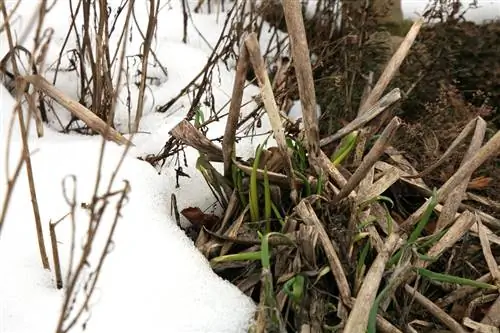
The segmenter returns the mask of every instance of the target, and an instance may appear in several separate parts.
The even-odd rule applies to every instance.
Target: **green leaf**
[[[422,268],[416,268],[417,273],[422,276],[430,279],[436,281],[455,284],[461,285],[465,285],[483,289],[499,289],[496,286],[478,281],[440,273],[433,272],[429,270]]]

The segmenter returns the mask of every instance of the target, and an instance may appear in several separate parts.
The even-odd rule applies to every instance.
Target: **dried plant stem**
[[[23,149],[23,155],[26,165],[26,169],[32,204],[32,207],[34,215],[38,242],[42,263],[44,269],[50,269],[47,253],[44,242],[43,231],[36,192],[32,166],[31,161],[28,142],[28,134],[23,112],[22,108],[17,104],[16,111],[18,115],[19,125],[21,133]],[[6,31],[9,47],[12,51],[14,48],[14,44],[12,34],[8,20],[5,2],[1,1],[0,6],[6,27]],[[26,85],[25,82],[20,81],[16,81],[16,99],[19,101],[24,91]],[[15,77],[19,78],[19,72],[16,60],[16,57],[11,57]]]
[[[500,282],[500,270],[498,269],[498,265],[494,256],[492,252],[489,240],[487,236],[487,233],[484,226],[478,218],[477,220],[478,232],[483,253],[485,260],[490,271],[491,275],[496,282]]]
[[[49,227],[51,242],[52,250],[54,265],[55,276],[57,289],[61,289],[63,286],[63,282],[61,270],[60,260],[57,243],[57,238],[55,230],[55,225],[56,227],[57,223],[49,223]]]
[[[111,127],[94,113],[79,103],[69,98],[44,78],[38,75],[31,75],[23,77],[23,79],[32,84],[63,106],[75,116],[82,120],[84,122],[92,129],[99,133],[108,140],[111,140],[118,144],[133,145],[132,143]]]
[[[308,201],[303,200],[296,206],[295,210],[297,213],[307,225],[314,226],[318,233],[330,266],[333,275],[338,286],[341,298],[345,304],[349,304],[351,295],[351,290],[345,273],[340,260],[332,243],[332,242],[322,224],[311,205]]]
[[[355,189],[368,172],[384,152],[390,141],[401,124],[400,118],[395,117],[387,126],[377,140],[372,148],[363,160],[361,164],[333,200],[336,203],[348,195],[351,191]]]
[[[222,144],[224,164],[224,177],[230,177],[231,173],[231,162],[233,157],[235,140],[237,127],[243,95],[246,78],[246,74],[249,66],[249,59],[248,52],[244,44],[240,49],[240,54],[238,59],[232,95],[231,102],[229,108],[229,112]]]
[[[463,181],[454,189],[446,199],[436,225],[436,232],[437,232],[450,224],[453,220],[459,208],[466,191],[469,182],[472,175],[472,172],[464,177]],[[462,161],[462,165],[468,160],[472,158],[475,152],[480,149],[486,133],[486,122],[481,118],[479,116],[475,122],[476,126],[471,143]]]
[[[376,318],[377,324],[377,328],[383,333],[402,333],[402,331],[400,330],[391,323],[389,321],[379,314],[378,313]],[[350,298],[352,299],[346,305],[350,308],[354,307],[355,300],[354,298]]]
[[[207,138],[194,126],[188,121],[184,119],[170,131],[170,134],[177,139],[194,148],[201,152],[207,154],[208,161],[222,162],[222,152],[221,148],[217,146],[213,143]]]
[[[292,55],[301,103],[305,132],[307,140],[307,149],[313,160],[319,153],[319,135],[318,122],[316,110],[316,99],[313,76],[311,65],[310,55],[302,13],[300,1],[296,0],[284,0],[283,3],[284,14],[289,35]]]
[[[322,147],[327,145],[335,141],[340,139],[353,131],[358,129],[379,115],[386,109],[401,98],[401,94],[399,88],[395,88],[387,94],[372,106],[358,117],[342,128],[334,134],[330,136],[324,138],[320,140],[320,146]]]
[[[438,258],[448,249],[454,246],[456,242],[458,242],[469,230],[476,220],[475,215],[468,211],[465,211],[459,216],[441,239],[427,251],[426,256],[434,258]],[[415,267],[426,268],[430,263],[430,261],[425,261],[421,260],[416,263]]]
[[[415,289],[408,285],[405,285],[405,291],[409,294],[415,298],[415,300],[425,308],[433,315],[455,333],[468,333],[464,328],[449,315],[430,300]]]
[[[285,171],[289,179],[291,190],[291,200],[296,202],[297,196],[295,177],[291,160],[286,141],[284,129],[280,118],[280,114],[274,96],[271,84],[264,63],[260,50],[259,43],[256,34],[252,33],[244,40],[249,54],[250,62],[252,63],[257,80],[261,91],[262,99],[268,115],[280,153],[285,161]]]
[[[360,113],[364,113],[366,109],[369,109],[382,95],[401,65],[418,34],[424,22],[422,17],[414,22],[414,23],[408,32],[405,38],[400,45],[397,51],[393,55],[380,77],[363,104],[360,108]]]
[[[486,325],[488,325],[494,327],[500,327],[500,297],[498,297],[494,303],[491,306],[489,310],[486,314],[481,321],[481,324]]]
[[[398,234],[394,233],[387,238],[384,248],[377,256],[366,275],[360,290],[356,296],[356,300],[352,308],[345,326],[344,329],[344,333],[352,333],[365,332],[367,327],[371,307],[373,306],[385,268],[391,254],[397,249],[400,238]]]
[[[149,16],[147,29],[145,38],[143,42],[142,51],[143,49],[142,57],[141,62],[142,60],[141,79],[139,89],[138,102],[136,111],[134,128],[134,132],[137,132],[139,129],[140,122],[142,118],[144,106],[144,95],[146,87],[147,74],[148,64],[148,59],[155,30],[156,29],[157,17],[160,6],[160,1],[149,0]],[[125,29],[129,29],[126,26]]]

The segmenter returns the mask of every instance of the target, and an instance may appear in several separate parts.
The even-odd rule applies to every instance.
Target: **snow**
[[[300,100],[295,100],[292,105],[288,113],[288,118],[294,122],[300,119],[302,119],[302,106]],[[321,109],[319,104],[316,104],[316,112],[318,119],[321,115]]]
[[[480,23],[486,20],[500,19],[500,1],[496,0],[477,0],[477,6],[470,6],[468,5],[473,4],[474,0],[463,0],[463,6],[462,10],[469,8],[464,15],[465,19],[478,23]],[[424,13],[429,3],[427,0],[402,0],[402,5],[403,17],[406,19],[415,19]],[[316,1],[308,1],[306,8],[306,15],[309,19],[313,16],[316,10]]]
[[[182,167],[191,178],[179,178],[180,188],[176,188],[174,158],[159,171],[135,157],[158,153],[169,137],[168,132],[186,115],[191,103],[187,97],[182,98],[166,113],[155,113],[155,107],[170,101],[205,65],[211,50],[190,24],[189,44],[182,44],[182,17],[176,3],[172,9],[165,7],[157,31],[164,31],[153,48],[168,72],[167,78],[152,61],[148,71],[158,78],[157,86],[151,85],[146,94],[144,114],[138,134],[132,139],[135,145],[124,160],[113,187],[120,190],[125,179],[130,182],[131,192],[121,215],[114,238],[114,249],[106,259],[89,311],[73,332],[82,331],[87,316],[86,332],[124,331],[151,332],[246,332],[255,310],[255,303],[233,285],[217,276],[211,269],[207,261],[178,227],[170,214],[171,195],[176,194],[179,210],[190,206],[220,211],[219,207],[212,208],[215,201],[205,181],[195,167],[197,152],[193,149],[185,149],[189,167]],[[49,332],[55,329],[64,295],[64,291],[55,289],[53,273],[42,269],[37,247],[36,236],[27,181],[24,168],[17,183],[0,240],[0,333]],[[31,123],[30,144],[35,182],[47,249],[52,263],[48,223],[58,220],[70,211],[63,193],[62,181],[72,174],[76,177],[77,212],[76,217],[77,232],[76,259],[79,254],[89,220],[88,212],[79,205],[91,200],[97,173],[101,138],[74,134],[64,135],[56,132],[57,122],[52,118],[43,138],[38,139]],[[59,1],[45,22],[55,29],[48,55],[48,68],[45,74],[50,81],[54,74],[53,69],[69,23],[58,18],[69,17],[68,2]],[[214,74],[213,86],[216,110],[222,108],[230,98],[234,76],[234,70],[219,65]],[[216,15],[193,14],[194,23],[212,47],[222,30],[223,16],[216,22]],[[0,103],[2,107],[0,127],[1,145],[0,154],[5,157],[10,115],[14,101],[4,86],[0,84]],[[69,257],[71,246],[71,222],[67,219],[57,225],[58,246],[64,277],[69,267]],[[107,142],[100,190],[102,194],[123,152],[123,148]],[[97,264],[97,255],[105,244],[104,240],[113,220],[116,202],[113,198],[103,218],[90,267],[85,273],[84,279]],[[76,80],[72,73],[59,72],[56,86],[71,98],[78,99]],[[124,88],[118,104],[116,118],[118,129],[127,132],[129,116],[125,105],[126,93]],[[13,173],[21,147],[19,131],[15,125],[9,158],[9,174]],[[249,157],[262,140],[243,139],[237,146],[238,155]],[[0,202],[3,202],[6,188],[6,166],[3,161],[0,165]],[[216,137],[223,134],[225,124],[223,120],[209,127],[209,137]],[[18,12],[28,17],[37,10],[30,1],[23,1]],[[252,86],[245,90],[244,102],[250,101],[259,90]],[[139,43],[136,37],[127,50],[128,54],[138,54]],[[67,111],[53,104],[64,124],[69,118]],[[138,90],[131,84],[132,111],[137,101]],[[27,20],[17,20],[15,29],[22,32]],[[6,54],[6,39],[1,39],[0,57]],[[241,110],[249,113],[257,104],[251,103]],[[62,68],[70,64],[67,55],[63,55]],[[268,124],[264,121],[259,133],[269,130]],[[137,10],[137,18],[144,17],[144,12]],[[67,49],[75,46],[70,39]],[[26,45],[32,40],[28,34]],[[208,107],[204,116],[208,118]]]
[[[463,0],[463,7],[461,8],[461,12],[466,9],[468,9],[464,16],[465,19],[478,23],[488,20],[500,19],[500,1],[496,0],[477,0],[477,6],[469,6],[475,1],[471,0]],[[420,0],[402,0],[403,17],[410,19],[414,19],[420,16],[425,10],[428,4],[428,1]]]
[[[122,212],[115,236],[115,246],[104,265],[97,292],[91,306],[91,316],[86,332],[120,331],[154,332],[159,330],[173,332],[244,332],[254,310],[254,304],[235,287],[214,274],[205,260],[170,217],[168,202],[172,185],[167,178],[158,175],[149,164],[128,156],[124,162],[113,188],[119,191],[125,179],[130,181],[131,190],[128,202]],[[49,332],[54,330],[64,292],[55,289],[52,274],[42,269],[38,255],[27,181],[24,176],[17,185],[0,242],[0,264],[2,271],[0,278],[0,332]],[[32,143],[33,150],[32,163],[43,224],[46,228],[49,220],[55,221],[64,216],[69,210],[62,192],[62,182],[66,175],[75,175],[77,182],[75,187],[69,180],[67,186],[69,194],[74,186],[77,190],[77,240],[82,238],[89,219],[88,214],[80,205],[91,198],[96,176],[101,141],[97,138],[75,138],[63,140],[57,134],[49,134],[44,138]],[[63,273],[68,267],[71,239],[70,221],[66,220],[57,226],[57,230]],[[123,148],[110,144],[106,147],[101,192],[106,187],[112,172],[119,161]],[[106,234],[112,222],[116,200],[112,200],[100,227],[99,237],[94,246],[96,253],[103,247]],[[45,238],[50,250],[47,233]]]
[[[175,160],[171,159],[160,171],[136,157],[158,153],[169,136],[169,131],[184,118],[191,104],[189,97],[183,97],[166,113],[155,112],[156,107],[169,101],[203,68],[222,30],[225,17],[221,15],[192,12],[188,28],[188,44],[182,43],[182,17],[179,1],[170,1],[162,7],[153,49],[167,72],[167,76],[151,59],[147,72],[156,79],[146,91],[144,112],[139,131],[132,139],[135,145],[127,154],[113,184],[114,189],[121,189],[125,180],[129,181],[131,190],[114,235],[114,247],[107,257],[87,317],[86,331],[91,333],[111,331],[124,332],[246,332],[256,305],[235,287],[212,272],[207,261],[178,227],[170,214],[170,195],[176,194],[179,210],[190,206],[221,212],[202,176],[195,168],[197,153],[194,149],[185,149],[189,167],[182,167],[191,178],[180,178],[180,188],[176,188]],[[50,332],[55,329],[65,292],[55,288],[53,272],[42,270],[38,249],[26,173],[23,169],[15,189],[0,238],[0,333]],[[67,189],[74,187],[76,194],[76,259],[79,255],[89,219],[88,211],[80,205],[91,200],[96,179],[101,142],[101,138],[74,134],[64,135],[57,132],[58,123],[52,115],[43,138],[37,138],[33,122],[30,128],[29,142],[39,206],[49,258],[53,267],[48,229],[48,221],[57,221],[70,211],[63,193],[63,179]],[[5,161],[11,115],[15,102],[4,86],[0,84],[0,203],[5,197],[7,174],[11,175],[20,155],[21,143],[18,127],[14,121],[10,143],[9,160]],[[68,1],[58,1],[46,19],[46,26],[53,28],[52,42],[48,52],[45,76],[52,81],[59,52],[65,40],[70,19]],[[234,60],[229,69],[224,66],[215,67],[212,84],[216,110],[223,108],[230,99],[234,77]],[[23,0],[17,12],[23,14],[12,24],[17,36],[30,50],[33,33],[23,36],[24,31],[38,11],[31,0]],[[68,264],[71,245],[71,222],[67,219],[57,225],[58,246],[64,276],[75,269]],[[99,193],[102,194],[123,153],[123,147],[107,142],[101,174],[102,178]],[[117,199],[113,197],[102,219],[102,228],[97,237],[89,268],[85,271],[84,279],[97,264],[97,255],[105,243],[105,236],[113,221]],[[56,87],[72,98],[78,99],[78,80],[73,72],[59,72]],[[120,95],[115,121],[120,131],[128,132],[130,116],[126,104],[127,92],[124,88]],[[238,142],[237,151],[241,157],[249,157],[266,136],[259,136],[254,139],[246,138]],[[136,15],[141,29],[145,32],[148,2],[137,2]],[[140,53],[141,41],[136,30],[132,29],[132,38],[127,50],[128,56]],[[499,13],[499,2],[482,0],[487,4],[480,17],[484,19]],[[224,134],[225,119],[209,126],[208,136],[214,138]],[[420,8],[424,1],[405,1],[403,8],[407,17]],[[249,86],[245,91],[243,102],[251,101],[258,92],[257,87]],[[130,84],[131,110],[135,110],[139,89]],[[264,25],[260,48],[265,49],[272,37]],[[134,82],[139,63],[130,58],[130,81]],[[70,118],[68,112],[54,103],[55,110],[64,123]],[[4,33],[0,35],[0,58],[8,51]],[[64,52],[60,64],[64,68],[70,65],[70,52]],[[300,102],[295,101],[291,117],[300,118]],[[256,104],[252,102],[242,108],[243,115],[252,111]],[[270,128],[265,118],[258,133],[267,132]],[[70,38],[65,51],[75,47],[75,40]],[[110,7],[115,11],[121,1],[113,0]],[[111,36],[110,46],[116,45],[117,34]],[[202,107],[205,117],[209,117],[209,108]],[[82,322],[72,331],[83,331]],[[70,183],[70,175],[75,175],[76,185]],[[198,2],[189,0],[191,8]]]

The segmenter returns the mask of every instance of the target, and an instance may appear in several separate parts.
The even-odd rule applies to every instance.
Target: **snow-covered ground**
[[[169,101],[202,69],[222,29],[225,16],[194,14],[188,28],[188,44],[182,44],[182,15],[179,1],[172,1],[162,9],[158,23],[158,35],[153,48],[169,73],[165,78],[156,66],[149,69],[159,77],[159,84],[147,90],[143,117],[139,134],[133,138],[135,146],[125,159],[113,187],[122,188],[124,179],[130,181],[131,191],[116,231],[113,250],[107,258],[89,312],[83,317],[88,319],[86,332],[246,332],[256,305],[235,287],[214,274],[205,259],[176,225],[170,214],[170,197],[176,193],[179,209],[190,206],[208,209],[215,201],[200,173],[194,168],[197,155],[193,149],[187,149],[188,168],[183,169],[192,177],[179,179],[181,187],[177,189],[173,160],[159,171],[136,157],[159,152],[169,135],[168,131],[184,118],[190,105],[189,98],[181,98],[169,113],[154,113],[155,107]],[[26,176],[23,169],[15,190],[0,239],[0,333],[52,332],[57,322],[64,292],[55,288],[53,273],[42,269],[37,246],[34,222]],[[95,183],[101,142],[101,138],[76,135],[63,135],[46,126],[44,138],[37,139],[32,125],[30,147],[39,206],[45,234],[45,240],[50,258],[51,250],[47,223],[57,221],[70,211],[63,193],[63,179],[68,193],[73,186],[76,192],[77,258],[80,251],[89,217],[82,204],[90,201]],[[15,126],[8,162],[4,160],[10,116],[14,101],[5,88],[0,85],[0,204],[4,200],[7,176],[12,173],[20,153],[19,132]],[[60,48],[65,39],[70,19],[68,1],[59,1],[46,19],[46,25],[54,29],[53,41],[48,53],[46,75],[50,80],[54,74],[51,68],[57,59]],[[234,76],[234,70],[219,65],[213,85],[216,109],[221,108],[230,98]],[[68,219],[57,226],[58,244],[64,276],[68,268],[71,245],[71,225]],[[106,147],[100,194],[112,175],[123,151],[122,147],[109,142]],[[13,27],[19,38],[37,10],[33,0],[23,0]],[[73,98],[77,99],[76,79],[71,72],[60,72],[57,87]],[[112,201],[102,220],[103,226],[96,243],[96,251],[102,249],[107,230],[111,226],[116,199]],[[500,1],[482,1],[486,9],[470,11],[482,19],[494,18],[500,12]],[[126,130],[129,117],[123,95],[117,109],[117,125],[120,130]],[[263,137],[254,140],[246,139],[238,143],[237,151],[240,156],[249,156]],[[423,9],[425,1],[416,0],[404,2],[404,13],[408,17]],[[146,17],[148,1],[137,2],[136,16],[140,19]],[[136,34],[129,45],[128,54],[139,54],[140,41]],[[218,136],[223,134],[225,122],[211,125],[209,135]],[[244,102],[249,101],[259,90],[251,86],[245,90]],[[0,57],[4,56],[8,49],[4,33],[0,40]],[[132,84],[132,110],[137,102],[137,90]],[[251,103],[243,108],[243,112],[250,112],[256,104]],[[62,67],[69,65],[67,54],[62,57]],[[121,0],[109,1],[112,8],[117,8]],[[269,125],[264,121],[260,132],[268,131]],[[70,182],[69,175],[76,176],[76,186]],[[25,40],[28,48],[32,39],[29,35]],[[263,48],[268,45],[265,37],[261,42]],[[74,45],[74,40],[69,40],[68,50]],[[65,117],[63,109],[59,108],[60,117]],[[87,274],[96,264],[94,259]],[[293,111],[300,115],[300,106]],[[74,331],[83,330],[80,324]]]
[[[477,0],[477,6],[473,5],[475,0],[462,0],[463,6],[460,11],[468,9],[464,16],[468,20],[480,23],[486,20],[491,20],[500,18],[500,0]],[[424,11],[429,2],[425,0],[402,0],[402,7],[404,18],[414,19],[420,16]]]
[[[221,279],[211,270],[207,261],[178,227],[170,214],[171,194],[176,194],[179,210],[191,206],[208,210],[215,201],[205,181],[195,167],[197,153],[192,149],[187,150],[188,168],[183,169],[191,178],[179,178],[181,187],[177,189],[173,159],[159,173],[151,165],[135,158],[158,152],[169,137],[168,131],[184,118],[190,106],[189,98],[182,98],[170,109],[176,112],[156,113],[154,107],[168,102],[203,68],[222,29],[223,15],[217,22],[215,15],[193,14],[194,23],[210,46],[198,35],[191,22],[188,30],[189,44],[182,44],[182,16],[178,2],[172,3],[173,8],[163,8],[158,26],[158,38],[154,47],[156,54],[168,71],[168,77],[147,91],[140,133],[133,138],[135,147],[127,154],[113,187],[120,190],[125,179],[130,182],[131,192],[116,231],[113,250],[107,258],[88,314],[83,315],[84,320],[89,317],[86,332],[246,332],[256,305],[230,283]],[[0,333],[50,332],[55,330],[64,295],[64,291],[55,289],[54,273],[43,270],[37,248],[36,235],[27,180],[24,170],[15,190],[0,239]],[[77,230],[76,259],[79,254],[89,219],[88,212],[80,205],[91,200],[97,173],[101,140],[98,136],[62,135],[46,126],[44,138],[37,139],[32,125],[30,145],[36,188],[47,248],[51,259],[48,224],[61,218],[70,211],[63,193],[62,181],[72,174],[76,177]],[[66,1],[59,1],[46,20],[46,25],[54,28],[53,41],[46,60],[49,65],[54,65],[68,28],[69,12]],[[6,164],[4,160],[10,116],[14,101],[6,89],[0,85],[1,123],[0,203],[4,201],[6,186]],[[230,99],[235,72],[219,65],[213,84],[216,110],[220,108]],[[68,268],[71,245],[71,225],[68,219],[57,226],[58,243],[64,277]],[[123,148],[109,142],[106,147],[100,194],[102,194],[123,152]],[[59,72],[56,87],[77,100],[76,78],[73,73]],[[105,236],[111,225],[117,199],[112,199],[102,225],[94,250],[98,252],[103,248]],[[18,11],[23,17],[12,26],[18,34],[26,27],[28,18],[37,10],[31,1],[23,1]],[[20,150],[20,138],[16,127],[13,132],[8,173],[12,175]],[[126,130],[128,116],[123,93],[116,114],[119,130]],[[238,154],[249,156],[259,141],[245,139],[238,145]],[[221,122],[211,125],[209,135],[222,135],[225,124]],[[127,50],[127,54],[139,54],[139,42],[136,34]],[[146,2],[137,2],[137,18],[144,17]],[[254,86],[245,91],[244,103],[259,91]],[[2,34],[0,57],[4,56],[9,47]],[[136,103],[138,92],[132,84],[132,110]],[[64,122],[69,116],[55,105]],[[248,112],[257,105],[252,102],[242,110]],[[68,56],[62,56],[62,68],[68,64]],[[53,73],[48,65],[46,75],[50,80]],[[152,65],[149,73],[162,74]],[[109,1],[114,9],[122,1]],[[98,264],[95,259],[86,274]],[[270,129],[264,121],[262,132]],[[65,187],[72,188],[72,182],[68,180]],[[58,127],[53,118],[51,126]],[[74,331],[83,330],[80,324]],[[70,39],[68,50],[73,46]]]

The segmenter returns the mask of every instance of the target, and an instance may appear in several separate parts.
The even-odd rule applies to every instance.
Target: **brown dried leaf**
[[[219,217],[213,214],[207,214],[203,212],[200,208],[196,207],[189,207],[182,210],[181,213],[186,219],[195,226],[199,228],[203,226],[210,230],[220,221]]]

